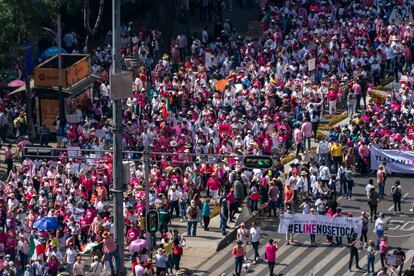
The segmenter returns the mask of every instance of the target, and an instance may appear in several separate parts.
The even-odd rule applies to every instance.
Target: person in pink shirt
[[[276,258],[276,253],[278,249],[277,242],[276,242],[272,239],[270,239],[268,244],[266,245],[265,250],[265,259],[267,260],[269,269],[270,275],[274,275],[274,272],[273,274]]]
[[[303,134],[300,128],[300,126],[297,126],[294,131],[294,140],[296,147],[296,156],[297,158],[301,150],[303,154],[303,148],[302,144]]]
[[[359,81],[358,78],[356,78],[353,83],[352,88],[354,94],[356,98],[356,108],[355,112],[358,113],[359,113],[361,98],[361,85],[357,82]]]
[[[208,179],[207,184],[207,190],[209,191],[211,198],[217,202],[219,190],[221,185],[216,173],[217,172],[213,172],[210,178]]]
[[[306,144],[308,144],[308,151],[310,151],[311,147],[311,139],[313,135],[312,130],[312,123],[310,122],[305,118],[303,124],[302,122],[301,130],[303,137],[305,141],[305,143],[304,147],[306,148]]]
[[[234,216],[236,212],[237,207],[236,200],[234,194],[234,188],[232,187],[226,197],[229,205],[230,221],[232,221]]]

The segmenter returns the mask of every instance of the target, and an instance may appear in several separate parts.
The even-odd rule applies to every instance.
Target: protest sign
[[[205,64],[206,68],[211,68],[212,66],[212,60],[213,58],[211,53],[207,52],[205,54]]]
[[[224,90],[228,84],[228,81],[226,80],[218,80],[216,84],[216,90],[220,91],[224,91]]]
[[[379,165],[386,161],[385,169],[392,172],[397,173],[410,174],[414,174],[414,152],[412,151],[391,150],[387,150],[381,149],[375,146],[371,145],[370,148],[370,159],[371,170],[377,170]]]
[[[279,233],[295,233],[310,234],[321,235],[344,236],[350,237],[355,233],[361,236],[362,228],[362,222],[360,218],[348,217],[336,217],[336,218],[320,215],[296,214],[284,214],[280,216],[280,220],[278,230]]]
[[[309,72],[315,70],[316,66],[316,60],[317,59],[313,58],[309,60],[308,61],[308,70]]]
[[[67,147],[68,153],[68,157],[71,158],[77,158],[81,156],[81,154],[80,147]]]
[[[82,115],[78,114],[67,114],[66,117],[68,123],[79,123],[83,121],[83,119]]]
[[[218,126],[218,130],[219,134],[224,134],[222,133],[229,135],[231,134],[231,125],[229,124],[219,124]]]

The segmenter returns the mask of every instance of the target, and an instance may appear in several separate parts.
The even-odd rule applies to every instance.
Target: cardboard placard
[[[315,70],[316,66],[316,60],[317,59],[313,58],[309,60],[308,61],[308,71],[312,71]]]
[[[212,63],[213,57],[211,53],[207,52],[205,54],[205,64],[206,68],[210,68],[212,67]]]
[[[68,153],[68,157],[71,158],[77,158],[81,156],[81,151],[80,147],[67,147]]]
[[[231,133],[231,124],[219,124],[218,126],[218,130],[219,134],[226,134],[230,135]]]
[[[226,80],[218,80],[216,84],[216,90],[220,91],[224,91],[224,90],[228,84],[228,81]]]

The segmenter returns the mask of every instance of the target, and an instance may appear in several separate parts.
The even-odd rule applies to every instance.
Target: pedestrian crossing
[[[337,275],[355,276],[370,275],[366,272],[367,264],[367,255],[364,249],[359,252],[359,265],[362,269],[357,271],[355,262],[353,262],[352,271],[348,270],[350,254],[349,248],[345,246],[338,247],[325,244],[320,244],[316,246],[311,246],[309,242],[297,243],[290,245],[286,245],[279,241],[279,247],[276,258],[275,275],[289,275],[314,276]],[[211,259],[202,266],[199,273],[193,275],[224,275],[231,275],[234,271],[234,259],[231,255],[232,244],[221,252],[218,252],[214,263]],[[251,245],[247,245],[247,262],[248,269],[243,269],[242,275],[253,275],[262,276],[269,275],[268,265],[265,260],[253,265],[251,259],[253,258],[254,252]],[[404,269],[408,268],[412,261],[414,250],[410,250],[406,252],[407,258],[404,265]],[[376,254],[374,265],[375,272],[381,270],[380,254]],[[259,249],[259,254],[263,260],[266,243],[263,241]]]

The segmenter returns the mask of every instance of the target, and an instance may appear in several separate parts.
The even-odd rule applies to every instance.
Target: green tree
[[[7,66],[12,61],[16,61],[23,75],[26,85],[25,97],[26,113],[28,132],[30,139],[36,139],[36,132],[33,108],[33,99],[30,87],[30,81],[31,75],[25,67],[24,54],[24,46],[28,43],[35,45],[42,36],[46,35],[42,28],[44,26],[55,24],[59,5],[61,4],[59,0],[0,0],[0,66]]]

